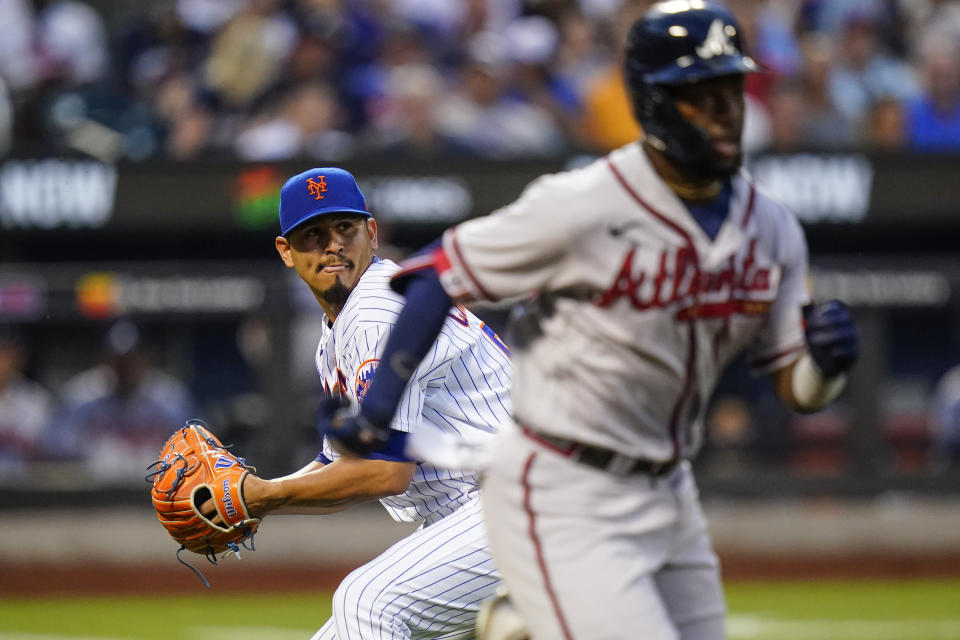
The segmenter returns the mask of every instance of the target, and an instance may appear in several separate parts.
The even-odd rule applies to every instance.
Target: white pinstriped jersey
[[[510,415],[510,353],[493,331],[470,312],[458,307],[450,313],[436,342],[411,379],[396,412],[392,428],[417,434],[420,443],[434,439],[439,443],[453,438],[481,448]],[[325,321],[316,356],[317,367],[326,393],[341,393],[357,409],[372,377],[391,330],[403,306],[403,298],[390,289],[389,280],[399,267],[391,261],[376,259],[362,275],[332,327]],[[420,462],[408,490],[403,494],[385,498],[380,501],[395,520],[409,522],[424,520],[431,522],[450,513],[477,495],[478,479],[473,473],[440,469]],[[338,456],[327,440],[324,445],[324,455],[332,461]]]
[[[610,449],[630,456],[658,460],[692,456],[701,444],[703,412],[720,372],[739,353],[747,348],[755,371],[769,371],[792,362],[805,348],[800,306],[806,302],[807,249],[803,233],[792,212],[757,191],[744,172],[733,178],[729,214],[713,241],[653,170],[639,144],[631,144],[581,169],[541,177],[529,186],[517,201],[488,216],[467,221],[447,231],[434,261],[448,295],[461,301],[505,299],[536,292],[536,301],[515,329],[513,402],[517,421],[538,431]]]

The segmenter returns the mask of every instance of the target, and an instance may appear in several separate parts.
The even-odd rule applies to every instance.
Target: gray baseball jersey
[[[658,460],[692,456],[702,442],[702,413],[721,370],[746,347],[755,371],[769,371],[795,360],[805,347],[800,308],[806,300],[807,250],[802,230],[791,212],[758,191],[744,173],[733,178],[730,211],[717,237],[712,241],[653,170],[639,144],[631,144],[582,169],[542,177],[530,185],[517,201],[488,216],[470,220],[446,231],[437,265],[445,289],[454,299],[494,301],[536,292],[537,300],[517,326],[513,396],[516,419],[534,430],[618,451],[629,456]]]

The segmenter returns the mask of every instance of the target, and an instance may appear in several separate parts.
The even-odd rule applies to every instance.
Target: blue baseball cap
[[[291,230],[314,217],[331,213],[352,213],[370,217],[364,198],[353,176],[343,169],[329,167],[311,169],[288,179],[281,189],[279,215],[282,235],[286,236]]]

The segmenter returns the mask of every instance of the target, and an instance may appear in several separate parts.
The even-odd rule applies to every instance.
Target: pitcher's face
[[[276,247],[286,266],[294,268],[318,299],[339,307],[353,289],[366,269],[371,263],[377,246],[377,226],[374,219],[355,214],[338,214],[334,213],[316,217],[292,230],[286,237],[277,236]]]

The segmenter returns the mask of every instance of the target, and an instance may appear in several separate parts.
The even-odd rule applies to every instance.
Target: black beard
[[[324,300],[333,307],[342,307],[346,301],[351,292],[351,290],[344,285],[338,276],[332,286],[321,294]]]
[[[724,166],[711,159],[705,159],[691,166],[691,171],[704,178],[723,180],[727,180],[738,172],[742,163],[742,157],[735,162]]]
[[[701,141],[691,145],[681,154],[669,151],[665,154],[673,161],[675,166],[690,177],[696,177],[713,180],[726,180],[738,173],[743,161],[742,152],[736,160],[724,165],[714,155],[708,147],[708,138],[704,135]]]

